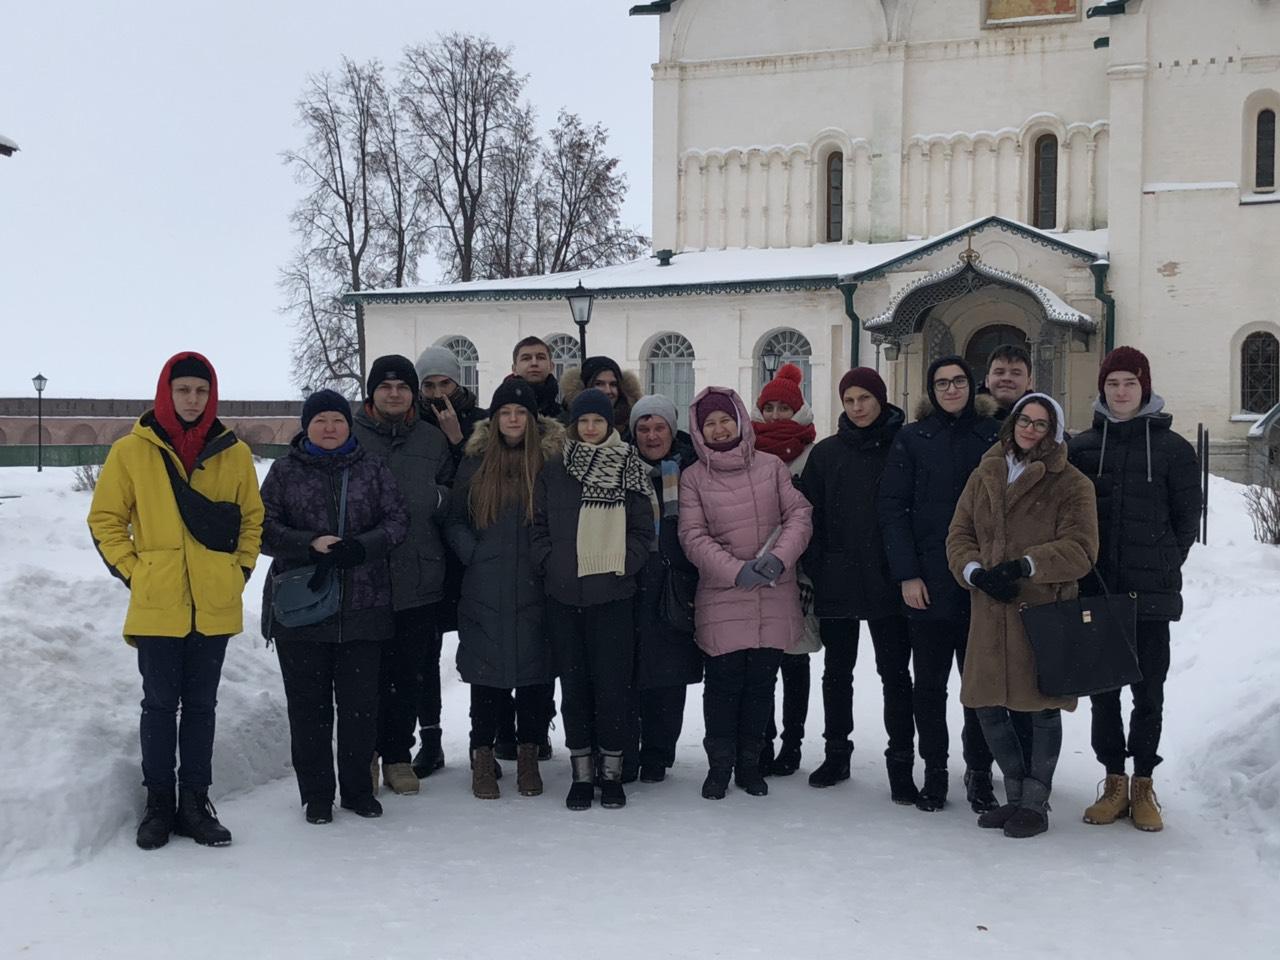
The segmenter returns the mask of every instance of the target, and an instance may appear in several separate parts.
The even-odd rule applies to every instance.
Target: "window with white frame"
[[[771,334],[762,344],[755,361],[756,379],[755,391],[757,395],[763,387],[785,363],[793,363],[803,371],[802,390],[806,403],[811,403],[811,361],[812,349],[809,341],[800,332],[793,329],[783,329]],[[754,401],[754,397],[748,399],[748,407]]]
[[[1268,332],[1255,332],[1245,338],[1241,347],[1241,412],[1264,414],[1280,402],[1280,339]]]
[[[695,378],[693,364],[695,356],[691,342],[679,333],[665,333],[655,339],[649,349],[646,358],[648,392],[665,396],[676,406],[679,428],[688,430],[688,411],[694,397]]]
[[[478,394],[478,374],[477,369],[479,357],[478,351],[474,343],[464,336],[454,335],[443,339],[439,344],[454,354],[460,364],[462,376],[461,385],[469,390],[474,394]]]
[[[558,333],[550,335],[546,339],[554,374],[558,382],[562,380],[565,370],[579,365],[580,351],[578,338],[567,334]]]

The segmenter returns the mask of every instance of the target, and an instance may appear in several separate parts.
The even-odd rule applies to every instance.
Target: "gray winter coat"
[[[408,505],[410,518],[409,534],[402,544],[391,551],[392,606],[396,612],[439,602],[442,598],[445,573],[445,550],[436,520],[444,505],[456,469],[447,440],[440,429],[415,417],[408,424],[383,422],[371,415],[367,406],[354,414],[353,432],[366,453],[386,462],[395,478]]]

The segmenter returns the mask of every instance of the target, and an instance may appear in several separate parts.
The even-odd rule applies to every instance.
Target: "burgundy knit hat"
[[[1142,389],[1142,403],[1147,403],[1152,395],[1152,387],[1150,365],[1147,356],[1135,348],[1128,346],[1121,346],[1114,349],[1103,359],[1098,376],[1098,391],[1100,396],[1105,398],[1104,385],[1108,375],[1117,371],[1129,372],[1136,376]]]
[[[839,397],[843,400],[845,391],[854,386],[858,387],[872,394],[882,407],[887,405],[887,388],[882,378],[873,368],[859,367],[850,370],[842,376],[839,386]]]
[[[803,380],[803,372],[796,364],[786,363],[778,370],[774,378],[765,385],[757,400],[757,407],[762,413],[767,402],[782,402],[795,411],[799,411],[805,403],[801,387]]]
[[[731,396],[725,393],[711,392],[699,401],[696,409],[697,429],[700,430],[711,413],[718,411],[724,412],[737,422],[739,418],[737,408]]]

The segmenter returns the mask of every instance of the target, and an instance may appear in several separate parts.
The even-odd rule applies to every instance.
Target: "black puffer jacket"
[[[669,563],[673,576],[683,578],[692,597],[698,578],[698,570],[687,558],[679,542],[677,517],[666,517],[658,525],[658,549],[649,553],[647,561],[639,576],[636,609],[637,646],[636,687],[643,689],[699,683],[702,678],[702,654],[691,635],[673,629],[658,615]],[[678,431],[669,459],[677,460],[682,471],[697,461],[693,446],[687,434]],[[654,478],[657,501],[662,504],[662,482],[660,474]]]
[[[897,433],[880,486],[878,510],[891,577],[896,584],[919,578],[925,582],[930,604],[924,611],[903,606],[908,618],[924,620],[954,620],[969,616],[969,592],[959,586],[947,566],[946,539],[956,505],[972,471],[995,442],[1001,425],[991,417],[996,402],[988,395],[980,395],[955,417],[925,401],[917,412],[918,419]]]
[[[1131,421],[1112,422],[1102,401],[1096,402],[1092,428],[1069,441],[1069,460],[1094,483],[1098,509],[1100,546],[1097,567],[1111,591],[1137,592],[1139,620],[1178,621],[1183,610],[1181,567],[1196,539],[1202,500],[1198,459],[1190,443],[1171,429],[1173,417],[1163,412],[1163,399],[1155,395]],[[1095,594],[1102,590],[1092,576],[1081,581],[1082,593]]]
[[[550,682],[554,676],[552,656],[544,621],[545,591],[534,564],[531,531],[521,504],[509,504],[490,527],[476,529],[469,509],[471,481],[479,467],[491,427],[487,421],[475,427],[450,498],[443,525],[448,542],[465,567],[458,610],[458,633],[457,667],[464,682],[505,689]],[[559,459],[564,440],[564,428],[548,418],[539,418],[544,462],[553,462]]]
[[[884,407],[879,418],[866,428],[857,428],[844,413],[840,414],[837,433],[814,445],[798,486],[813,505],[813,537],[802,562],[813,583],[815,595],[814,615],[820,618],[871,620],[900,613],[900,589],[890,576],[876,510],[879,487],[891,444],[905,421],[903,410],[891,404]]]

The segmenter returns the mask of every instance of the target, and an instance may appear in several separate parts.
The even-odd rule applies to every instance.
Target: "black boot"
[[[773,761],[771,769],[771,775],[780,777],[793,775],[799,768],[801,761],[801,745],[799,741],[789,741],[784,739]]]
[[[964,777],[964,782],[966,789],[966,798],[974,813],[981,814],[996,810],[999,804],[994,793],[992,776],[991,771],[966,770]]]
[[[601,790],[601,807],[608,809],[623,808],[626,804],[626,796],[623,787],[623,768],[622,755],[615,753],[601,753],[601,771],[603,779]]]
[[[176,792],[173,786],[165,788],[149,788],[144,816],[138,827],[136,841],[139,848],[146,850],[157,849],[167,844],[174,828],[176,800]]]
[[[924,785],[916,802],[917,809],[928,812],[935,812],[944,808],[948,791],[949,780],[947,768],[926,768],[924,781]]]
[[[758,767],[760,775],[766,777],[774,775],[775,752],[773,739],[767,737],[763,742],[763,747],[760,753],[758,761]]]
[[[891,799],[894,803],[904,805],[915,805],[920,797],[920,793],[915,784],[913,772],[914,762],[914,756],[909,757],[905,756],[901,757],[892,756],[886,758],[886,764],[891,793]]]
[[[226,846],[232,842],[231,833],[218,821],[215,809],[207,797],[207,788],[180,787],[178,805],[173,831],[176,835],[191,837],[197,844],[209,846]]]
[[[571,756],[572,784],[566,799],[566,805],[568,809],[577,811],[589,809],[594,801],[595,758],[592,753]]]
[[[760,765],[761,749],[761,741],[747,738],[741,742],[734,771],[734,783],[750,796],[767,796],[769,787],[763,776]]]
[[[441,743],[441,731],[439,727],[420,729],[420,746],[412,761],[412,767],[415,774],[419,779],[424,779],[437,770],[441,769],[445,764]]]
[[[710,799],[724,799],[733,770],[736,744],[732,740],[708,737],[703,740],[708,759],[709,770],[701,791],[703,798]]]
[[[813,787],[826,788],[850,778],[850,759],[853,745],[847,740],[842,741],[829,741],[826,746],[826,755],[822,764],[810,774],[809,785]]]
[[[353,812],[358,816],[368,819],[375,819],[381,817],[384,811],[379,801],[371,793],[354,799],[342,798],[340,804],[342,808]]]

